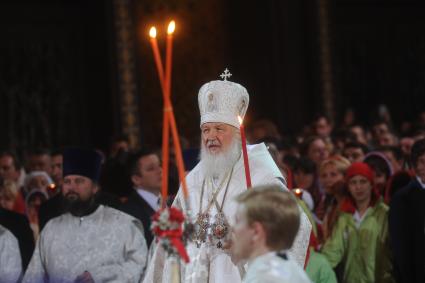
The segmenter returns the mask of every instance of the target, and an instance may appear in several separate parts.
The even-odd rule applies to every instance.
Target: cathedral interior
[[[245,86],[250,94],[250,106],[246,120],[247,125],[256,119],[267,118],[276,123],[283,133],[293,134],[309,122],[316,113],[323,112],[333,119],[340,119],[347,109],[355,110],[360,121],[367,122],[376,114],[379,105],[384,104],[390,109],[396,124],[408,120],[425,104],[425,22],[423,1],[415,0],[314,0],[291,1],[269,0],[260,1],[132,0],[5,0],[0,3],[0,30],[2,37],[0,48],[0,125],[2,132],[0,147],[13,149],[22,152],[34,147],[51,147],[75,144],[107,149],[112,137],[121,134],[128,135],[132,144],[160,144],[162,119],[162,96],[148,35],[149,26],[155,25],[158,29],[158,42],[164,58],[166,24],[173,18],[176,22],[176,30],[174,34],[172,80],[172,101],[180,133],[195,144],[199,131],[199,112],[197,106],[197,93],[203,83],[218,78],[226,67],[234,75],[229,79]]]

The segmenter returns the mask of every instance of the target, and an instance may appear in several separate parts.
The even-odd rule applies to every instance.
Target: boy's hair
[[[259,222],[263,227],[266,233],[266,245],[273,250],[281,250],[291,248],[300,226],[300,212],[296,201],[294,197],[290,192],[284,191],[276,185],[269,185],[267,186],[258,186],[248,190],[237,197],[236,200],[239,204],[243,204],[248,222],[250,225],[255,222]]]

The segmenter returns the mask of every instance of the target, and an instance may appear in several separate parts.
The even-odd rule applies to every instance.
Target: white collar
[[[365,218],[369,211],[369,208],[367,208],[367,209],[361,217],[360,214],[357,209],[353,215],[354,221],[355,219],[356,226],[358,229]]]
[[[422,181],[420,177],[418,176],[416,176],[416,178],[419,183],[424,190],[425,188],[425,183],[423,182]]]
[[[248,266],[252,266],[253,265],[261,262],[267,259],[276,255],[276,253],[275,251],[271,251],[256,257],[249,260],[248,261]]]
[[[67,214],[72,218],[70,219],[78,219],[78,220],[80,224],[83,222],[97,222],[98,220],[98,214],[101,214],[104,208],[104,206],[103,205],[99,205],[96,209],[95,211],[94,211],[90,214],[83,216],[76,216],[72,215],[69,211]]]
[[[284,255],[289,259],[290,259],[289,254],[288,256],[287,250],[282,250],[280,251],[270,251],[254,258],[248,260],[247,262],[248,266],[250,266],[261,262],[266,261],[270,258],[273,258],[275,257],[282,258],[278,255],[280,254]]]
[[[149,205],[155,211],[159,209],[159,196],[151,192],[139,187],[139,188],[136,189],[137,192]]]

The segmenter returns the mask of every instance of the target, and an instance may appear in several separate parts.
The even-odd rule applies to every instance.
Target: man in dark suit
[[[425,283],[425,139],[417,141],[413,146],[411,152],[411,159],[415,170],[416,176],[407,186],[396,193],[392,200],[390,205],[389,222],[389,227],[391,243],[394,256],[394,271],[397,281],[403,283]]]
[[[121,206],[121,210],[137,218],[143,223],[146,241],[149,247],[153,239],[153,236],[150,229],[151,221],[151,217],[159,207],[159,196],[162,178],[162,170],[159,156],[153,151],[149,149],[145,149],[136,153],[130,158],[128,170],[129,176],[134,189],[128,198],[128,201]]]
[[[25,270],[32,256],[34,249],[34,242],[33,233],[30,227],[29,223],[27,219],[24,215],[7,210],[0,207],[0,224],[6,228],[17,238],[21,255],[22,261],[22,266],[23,270]]]

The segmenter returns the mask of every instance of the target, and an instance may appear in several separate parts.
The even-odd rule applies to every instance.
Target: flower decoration
[[[166,207],[159,210],[153,215],[152,220],[151,229],[157,239],[161,244],[164,249],[169,255],[173,255],[180,256],[186,263],[189,262],[189,258],[182,240],[183,234],[183,225],[185,218],[182,212],[178,209],[174,207]]]

